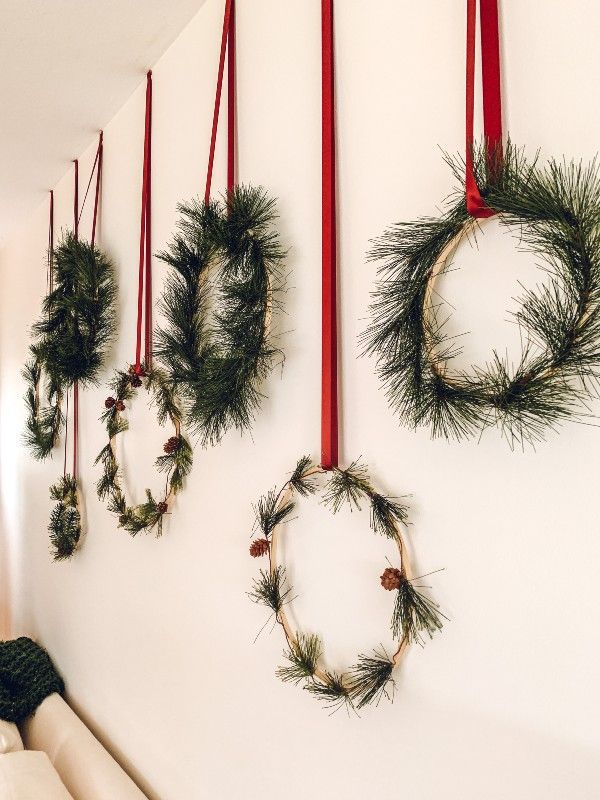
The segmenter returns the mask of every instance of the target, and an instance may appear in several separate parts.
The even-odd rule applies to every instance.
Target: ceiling
[[[15,0],[0,0],[0,245],[23,218],[41,202],[49,188],[54,186],[69,168],[71,160],[91,143],[97,133],[114,115],[143,79],[144,75],[196,13],[206,0]]]

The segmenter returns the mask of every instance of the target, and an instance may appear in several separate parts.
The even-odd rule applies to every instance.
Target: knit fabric
[[[49,656],[46,651],[29,638],[23,637],[14,640],[0,642],[0,718],[18,724],[32,714],[46,697],[55,692],[62,694],[65,688],[62,680],[56,671]]]

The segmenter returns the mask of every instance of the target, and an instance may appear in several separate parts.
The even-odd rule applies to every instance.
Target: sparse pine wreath
[[[476,177],[487,205],[496,212],[501,223],[516,230],[520,246],[539,255],[548,278],[545,285],[525,291],[514,317],[523,340],[523,352],[516,366],[494,351],[489,363],[466,370],[451,370],[452,359],[460,353],[460,346],[444,332],[449,313],[442,299],[433,300],[435,280],[446,270],[462,238],[476,235],[478,223],[468,215],[464,195],[464,162],[447,159],[461,187],[441,217],[394,225],[375,243],[369,258],[381,262],[378,282],[371,305],[371,323],[365,335],[366,350],[376,357],[378,371],[390,403],[402,422],[411,427],[428,426],[433,436],[460,440],[497,424],[511,445],[541,440],[546,432],[569,418],[580,419],[593,392],[600,372],[600,179],[597,162],[584,163],[531,160],[509,143],[500,171],[493,181],[487,179],[485,153],[476,153]]]
[[[271,322],[273,310],[279,306],[277,296],[283,285],[281,266],[285,255],[273,224],[277,218],[274,200],[261,188],[238,186],[220,201],[206,203],[198,201],[180,205],[179,230],[167,250],[158,256],[173,269],[167,279],[162,302],[166,323],[158,332],[156,354],[184,400],[186,426],[198,435],[203,445],[215,445],[231,427],[243,431],[250,426],[262,399],[261,384],[270,371],[279,352],[271,343]],[[209,321],[210,305],[215,308]]]
[[[285,682],[299,684],[332,711],[343,707],[358,710],[371,703],[377,704],[384,696],[391,699],[394,686],[394,671],[411,643],[423,641],[442,628],[444,616],[434,602],[421,591],[422,587],[413,576],[405,542],[401,530],[407,519],[408,508],[396,499],[380,494],[374,489],[365,467],[358,461],[345,470],[335,469],[327,473],[305,456],[299,460],[290,478],[279,491],[273,490],[261,498],[255,508],[255,529],[262,534],[250,545],[250,555],[256,558],[268,556],[269,568],[261,571],[249,596],[253,601],[269,608],[284,631],[288,647],[284,655],[288,663],[276,671],[277,676]],[[394,654],[388,655],[383,648],[359,656],[356,664],[343,674],[331,671],[321,664],[323,650],[319,635],[294,630],[285,611],[292,598],[292,588],[287,584],[286,569],[277,562],[277,546],[283,524],[289,522],[295,507],[294,496],[307,496],[319,491],[318,476],[329,475],[322,496],[322,502],[335,514],[344,506],[359,509],[364,501],[370,505],[370,529],[396,542],[399,555],[398,567],[386,567],[381,577],[382,588],[397,592],[391,620],[391,630],[397,645]]]
[[[104,472],[96,485],[99,499],[108,500],[108,509],[119,517],[119,526],[134,536],[140,532],[156,529],[157,536],[162,535],[164,515],[168,512],[171,501],[182,488],[184,480],[192,468],[193,454],[190,444],[181,432],[181,409],[176,387],[164,371],[158,368],[147,369],[143,365],[140,372],[133,365],[126,371],[117,371],[111,384],[113,394],[106,399],[104,412],[101,418],[105,424],[109,440],[96,459],[96,464],[101,463]],[[154,463],[159,472],[166,474],[165,485],[158,499],[147,489],[145,502],[137,505],[128,504],[122,485],[122,476],[117,457],[117,437],[129,428],[128,420],[124,415],[126,404],[132,402],[141,387],[148,392],[157,410],[157,418],[160,425],[170,422],[174,429],[173,434],[164,445],[163,452]]]

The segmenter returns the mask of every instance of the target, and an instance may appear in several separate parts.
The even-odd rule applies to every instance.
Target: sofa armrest
[[[44,751],[49,757],[64,784],[75,800],[147,800],[147,798],[61,697],[56,693],[45,699],[34,714],[21,725],[21,734],[26,748]]]

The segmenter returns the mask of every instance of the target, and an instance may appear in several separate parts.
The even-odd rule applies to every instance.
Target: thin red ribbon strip
[[[74,204],[73,208],[74,216],[74,234],[75,240],[78,240],[79,224],[79,162],[76,158],[73,163],[74,163]]]
[[[338,408],[337,341],[337,224],[336,201],[336,175],[334,61],[334,25],[333,0],[322,0],[322,396],[321,419],[321,465],[326,471],[338,466]]]
[[[488,173],[492,180],[499,170],[502,160],[502,120],[498,0],[479,0],[481,40],[484,135]],[[474,137],[475,68],[477,0],[467,0],[467,43],[466,66],[466,182],[465,186],[467,210],[472,217],[485,218],[493,216],[495,212],[488,207],[481,195],[474,172],[474,160],[473,155]]]
[[[225,57],[227,53],[228,72],[227,167],[227,193],[231,193],[235,185],[235,142],[236,112],[236,82],[235,78],[236,66],[235,37],[235,0],[226,0],[220,50],[215,102],[214,107],[205,192],[205,203],[208,204],[210,200],[218,127],[225,67]]]
[[[47,282],[48,294],[53,293],[54,281],[53,265],[54,249],[54,191],[50,189],[49,218],[48,245],[48,280]]]
[[[152,256],[151,245],[151,129],[152,107],[152,72],[148,71],[147,76],[145,114],[144,150],[140,231],[139,260],[138,293],[136,335],[136,355],[135,370],[138,375],[142,372],[141,352],[142,334],[142,321],[144,321],[144,333],[145,351],[144,362],[147,368],[151,366],[152,350],[152,291],[151,260]]]
[[[77,459],[78,437],[78,413],[79,407],[78,400],[79,392],[78,381],[75,381],[73,388],[73,470],[72,475],[76,480],[77,474]],[[75,166],[74,187],[74,235],[76,240],[78,240],[79,230],[79,162],[77,158],[74,162]],[[65,449],[67,445],[67,429],[65,435]]]

